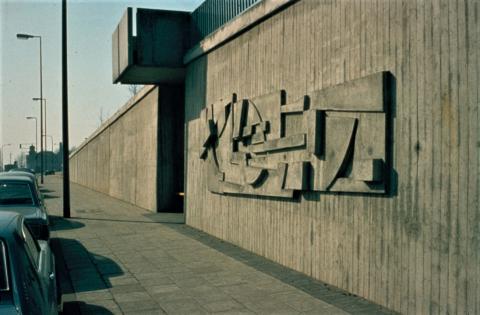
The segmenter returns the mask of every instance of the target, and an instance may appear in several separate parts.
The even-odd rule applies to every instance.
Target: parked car
[[[25,172],[33,174],[35,174],[34,170],[27,168],[12,168],[14,169],[10,169],[9,172],[19,172],[17,171]]]
[[[16,170],[18,171],[14,171],[4,172],[0,173],[0,177],[3,176],[25,176],[30,178],[35,181],[37,188],[38,189],[39,189],[38,184],[37,176],[33,173],[28,172],[24,171]]]
[[[48,214],[41,194],[35,179],[30,176],[26,176],[25,173],[20,175],[4,173],[0,176],[0,212],[5,211],[16,212],[24,215],[27,223],[34,234],[35,238],[45,240],[49,240],[50,235]]]
[[[35,240],[22,215],[12,212],[0,212],[0,314],[6,315],[15,314],[41,314],[51,315],[58,314],[58,307],[59,303],[57,291],[55,267],[55,259],[47,241]]]

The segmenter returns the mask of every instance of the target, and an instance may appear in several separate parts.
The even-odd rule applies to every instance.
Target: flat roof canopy
[[[132,8],[128,8],[114,32],[112,36],[112,78],[114,83],[135,84],[178,83],[183,81],[185,74],[185,69],[183,63],[183,57],[188,45],[188,31],[190,15],[186,12],[145,9],[137,9],[136,22],[137,36],[133,36],[133,27]]]

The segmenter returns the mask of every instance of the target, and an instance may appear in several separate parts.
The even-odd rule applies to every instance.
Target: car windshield
[[[34,205],[34,201],[30,187],[27,183],[16,183],[0,182],[0,206],[11,205]]]
[[[0,239],[0,292],[8,291],[9,289],[9,285],[7,267],[7,262],[6,251],[4,242]]]

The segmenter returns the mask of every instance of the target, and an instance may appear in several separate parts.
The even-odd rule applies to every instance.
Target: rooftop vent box
[[[188,43],[188,29],[190,16],[188,12],[145,9],[137,9],[136,18],[136,36],[133,36],[132,8],[128,8],[112,35],[113,83],[134,84],[178,83],[183,81],[185,74],[183,59]]]

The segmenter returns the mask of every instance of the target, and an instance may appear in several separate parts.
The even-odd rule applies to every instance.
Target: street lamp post
[[[3,144],[1,147],[1,151],[2,163],[1,167],[2,165],[2,170],[4,170],[4,147],[9,146],[11,146],[11,143],[7,143],[9,144]]]
[[[40,46],[39,46],[40,68],[40,99],[43,99],[43,85],[42,64],[42,40],[41,36],[36,35],[24,34],[18,34],[16,35],[18,39],[26,40],[34,38],[38,38]],[[41,182],[43,185],[44,181],[44,178],[43,173],[44,173],[43,144],[43,111],[43,107],[41,103],[40,110],[41,128],[41,132],[40,143],[41,149],[40,151],[41,155],[40,160],[41,158]]]
[[[44,142],[43,141],[44,145],[45,151],[48,151],[47,141],[46,137],[47,131],[47,100],[46,98],[40,99],[42,98],[32,98],[33,101],[41,101],[41,107],[43,104],[43,116],[41,120],[42,122],[43,120],[43,135],[42,135]]]
[[[42,173],[46,170],[46,162],[44,156],[44,151],[48,151],[47,141],[46,137],[47,129],[46,117],[47,119],[46,111],[47,99],[45,98],[39,98],[35,97],[31,99],[34,101],[40,101],[40,111],[41,115],[42,115],[40,119],[41,127],[41,144],[42,146],[41,155]]]
[[[62,104],[62,138],[63,146],[62,150],[63,174],[63,218],[71,218],[70,207],[70,190],[69,155],[69,138],[68,131],[69,133],[68,122],[68,75],[67,64],[68,66],[67,57],[67,0],[62,0],[62,19],[61,23],[62,35]]]
[[[50,170],[54,169],[53,168],[53,137],[50,135],[45,135],[46,138],[49,137],[51,141],[51,152],[52,152],[50,160]],[[48,149],[47,147],[47,151],[48,153]]]

